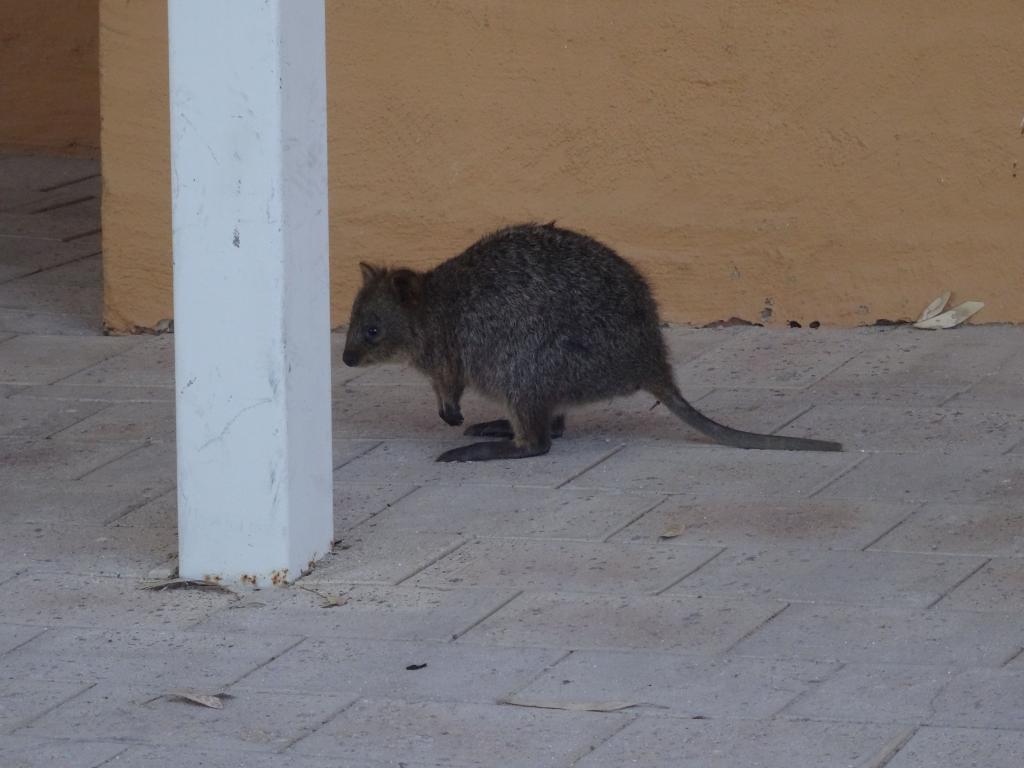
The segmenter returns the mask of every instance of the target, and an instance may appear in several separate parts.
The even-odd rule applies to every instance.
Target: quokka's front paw
[[[458,426],[462,424],[464,420],[460,407],[456,404],[448,403],[444,403],[441,407],[438,412],[441,419],[450,426]]]

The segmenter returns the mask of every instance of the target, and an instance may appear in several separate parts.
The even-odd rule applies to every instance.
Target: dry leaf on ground
[[[332,595],[310,587],[297,585],[302,589],[318,596],[324,601],[320,604],[322,608],[331,608],[345,605],[349,600],[349,596],[342,594]]]
[[[950,299],[951,295],[951,291],[947,291],[935,299],[923,310],[917,321],[918,323],[926,321],[934,317],[944,310]]]
[[[627,701],[585,702],[566,702],[538,700],[503,699],[499,700],[499,704],[522,707],[585,712],[614,712],[645,705],[645,702]]]
[[[915,328],[928,330],[945,329],[953,328],[961,324],[978,312],[984,307],[984,303],[977,301],[967,301],[950,310],[946,311],[924,320],[914,323]]]
[[[211,693],[205,693],[193,691],[174,691],[165,695],[168,699],[183,701],[190,703],[213,709],[223,709],[223,700],[233,698],[233,695],[223,692]]]
[[[232,595],[236,598],[240,597],[236,591],[216,582],[203,580],[180,578],[172,578],[172,579],[150,580],[143,581],[139,588],[145,590],[162,591],[172,589],[196,589],[217,591]]]

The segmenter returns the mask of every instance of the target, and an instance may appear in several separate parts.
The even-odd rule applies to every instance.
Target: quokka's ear
[[[389,277],[392,286],[402,306],[410,307],[418,304],[422,293],[422,275],[409,269],[399,269],[390,273]]]
[[[374,278],[380,274],[383,270],[373,266],[365,262],[360,262],[359,265],[362,275],[364,285],[368,284]]]

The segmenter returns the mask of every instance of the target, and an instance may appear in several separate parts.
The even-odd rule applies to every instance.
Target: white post
[[[330,390],[326,140],[325,31],[324,0],[168,0],[169,28],[180,575],[262,585],[293,580],[330,549],[333,534]]]

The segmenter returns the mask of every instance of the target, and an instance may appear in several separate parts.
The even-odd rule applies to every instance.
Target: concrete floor
[[[467,439],[438,421],[428,385],[401,367],[334,372],[336,552],[294,586],[264,591],[142,590],[151,571],[172,566],[176,554],[172,336],[115,338],[99,335],[98,179],[90,162],[0,159],[0,766],[291,767],[460,766],[543,767],[699,766],[787,768],[847,766],[1019,768],[1024,762],[1024,329],[992,326],[928,333],[904,328],[843,330],[672,329],[669,333],[683,389],[709,414],[738,427],[843,440],[844,454],[748,452],[708,445],[643,396],[581,411],[546,458],[475,465],[436,464],[433,456]],[[181,692],[225,695],[218,710],[175,698]],[[467,419],[494,418],[494,408],[471,398],[464,406]]]

